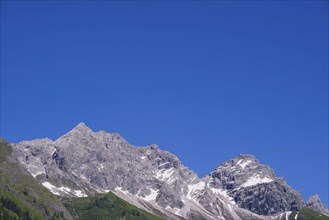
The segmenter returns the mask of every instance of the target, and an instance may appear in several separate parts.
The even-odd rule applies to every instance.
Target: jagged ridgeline
[[[1,194],[3,198],[8,198],[19,207],[20,211],[9,209],[9,202],[1,206],[2,214],[8,216],[22,215],[27,211],[30,217],[52,219],[150,219],[191,220],[280,220],[295,219],[300,220],[307,219],[318,220],[329,219],[326,215],[328,210],[321,202],[319,197],[315,196],[305,203],[300,193],[289,186],[283,178],[276,177],[275,172],[268,166],[260,163],[254,156],[241,154],[234,158],[223,163],[203,178],[199,178],[192,170],[182,164],[177,157],[169,152],[161,150],[157,145],[143,146],[133,146],[117,133],[109,133],[105,131],[94,132],[84,124],[80,123],[70,131],[54,141],[47,138],[25,141],[13,145],[13,149],[7,144],[3,142],[1,146],[5,152],[1,158],[1,180]]]
[[[161,218],[151,214],[128,203],[110,192],[106,194],[97,194],[93,196],[82,198],[62,198],[53,194],[33,177],[18,161],[14,154],[11,146],[2,138],[0,138],[0,169],[1,173],[0,184],[0,220],[22,219],[26,220],[39,219],[113,219],[139,220],[137,219],[153,220],[160,220]]]

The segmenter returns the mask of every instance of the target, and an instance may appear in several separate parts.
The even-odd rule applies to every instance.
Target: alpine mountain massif
[[[305,204],[299,192],[291,188],[283,178],[277,178],[273,170],[266,165],[262,164],[252,155],[239,155],[235,158],[223,163],[204,178],[200,178],[191,170],[182,164],[178,158],[169,152],[161,150],[155,145],[140,147],[133,146],[117,133],[109,133],[105,131],[94,132],[83,123],[79,123],[76,127],[61,137],[54,141],[47,138],[21,142],[13,145],[14,151],[19,161],[28,171],[32,176],[53,194],[66,198],[89,197],[110,192],[141,209],[145,210],[165,219],[209,220],[214,219],[239,220],[298,219],[298,213],[307,207],[328,216],[328,210],[316,195]]]

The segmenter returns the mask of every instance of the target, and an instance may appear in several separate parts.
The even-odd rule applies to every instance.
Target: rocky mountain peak
[[[316,194],[314,195],[313,195],[309,198],[307,202],[309,203],[316,202],[321,202],[320,197]]]
[[[228,164],[237,169],[239,169],[243,170],[250,167],[254,166],[258,166],[260,164],[258,160],[256,159],[254,155],[248,154],[241,154],[231,160],[227,161],[227,165]]]
[[[316,194],[316,195],[311,196],[306,203],[306,205],[307,207],[319,212],[319,213],[329,216],[329,211],[326,207],[321,201],[320,197]]]
[[[271,168],[266,165],[260,163],[253,155],[247,154],[241,154],[236,157],[223,163],[212,172],[211,171],[210,176],[214,179],[213,183],[218,183],[213,186],[217,188],[222,187],[225,189],[231,190],[236,189],[242,187],[247,187],[258,184],[263,183],[270,182],[276,179],[274,172]]]
[[[150,144],[150,149],[154,150],[158,150],[159,149],[158,145],[154,144],[152,144],[151,146]]]
[[[234,158],[236,159],[251,160],[256,160],[255,156],[251,154],[239,154],[239,155]]]
[[[241,154],[234,158],[225,162],[203,179],[199,179],[197,175],[181,163],[177,156],[167,151],[163,151],[155,144],[142,147],[136,147],[129,144],[119,133],[102,131],[94,132],[82,122],[55,141],[48,139],[41,139],[30,141],[23,141],[13,146],[19,160],[33,176],[52,192],[65,196],[85,196],[89,193],[99,192],[104,193],[111,191],[116,193],[121,197],[140,207],[151,211],[156,209],[165,214],[170,219],[262,219],[253,213],[260,215],[272,215],[290,211],[300,210],[304,203],[300,195],[287,185],[285,181],[276,177],[273,170],[266,165],[260,163],[252,154]],[[314,207],[321,207],[318,202],[313,202]]]
[[[253,165],[253,166],[258,165],[260,164],[258,160],[256,159],[254,155],[248,154],[240,154],[234,158],[223,163],[218,167],[217,168],[217,169],[221,169],[225,167],[228,168],[234,169],[234,168],[238,169],[242,169],[242,170]]]
[[[87,132],[92,132],[92,131],[88,126],[87,127],[85,123],[81,122],[75,126],[71,131],[78,131],[82,133]]]
[[[80,122],[80,123],[67,133],[62,136],[55,141],[54,143],[59,146],[63,145],[66,146],[77,145],[81,145],[81,142],[92,142],[96,139],[95,137],[95,133],[88,127],[82,122]],[[89,145],[87,144],[82,144],[85,145]]]
[[[282,179],[276,177],[274,171],[268,166],[259,162],[253,155],[245,154],[241,154],[236,157],[225,162],[210,173],[210,178],[209,185],[214,188],[226,190],[228,193],[239,207],[244,208],[261,215],[270,215],[277,214],[283,211],[294,211],[298,210],[304,206],[303,200],[300,194],[287,185],[287,183]]]

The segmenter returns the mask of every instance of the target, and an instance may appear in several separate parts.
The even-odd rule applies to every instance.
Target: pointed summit
[[[92,135],[93,133],[93,131],[82,122],[81,122],[78,124],[71,130],[67,133],[57,139],[55,142],[58,144],[61,143],[64,139],[65,141],[70,140],[79,141],[82,137],[86,137]]]
[[[240,154],[234,158],[239,159],[246,159],[257,160],[254,155],[250,154]]]
[[[248,166],[259,166],[260,164],[260,162],[258,161],[254,155],[248,154],[240,154],[238,155],[232,159],[229,160],[221,164],[217,169],[221,169],[224,167],[226,167],[233,171],[232,169],[237,166],[238,169],[243,169]]]
[[[88,128],[85,124],[84,122],[79,122],[76,126],[75,128]]]
[[[77,130],[81,132],[87,131],[89,131],[87,132],[92,131],[87,125],[86,127],[86,124],[82,122],[81,122],[75,126],[71,131],[73,131]]]
[[[310,197],[306,203],[306,205],[307,207],[312,209],[318,212],[327,216],[329,216],[329,211],[327,207],[322,203],[319,196],[318,195],[314,195]]]
[[[308,200],[308,202],[321,202],[320,197],[316,194],[314,195],[312,195]]]
[[[91,129],[82,122],[81,122],[75,126],[72,130],[67,133],[67,134],[75,136],[78,135],[86,136],[92,133],[93,133],[92,129]]]

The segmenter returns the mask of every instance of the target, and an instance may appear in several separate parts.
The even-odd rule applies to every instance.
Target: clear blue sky
[[[271,166],[278,176],[284,176],[289,184],[302,193],[305,199],[317,192],[328,206],[328,9],[328,1],[165,1],[158,2],[144,1],[107,2],[103,1],[1,1],[1,135],[11,142],[44,137],[55,139],[82,121],[94,130],[117,131],[133,145],[148,145],[154,143],[178,156],[184,164],[194,170],[201,178],[223,162],[241,153],[253,154],[262,162]]]

